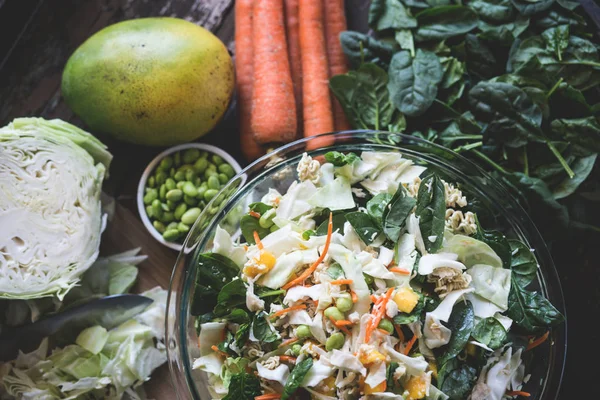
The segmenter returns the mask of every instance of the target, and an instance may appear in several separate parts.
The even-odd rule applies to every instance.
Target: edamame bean
[[[169,205],[165,203],[161,203],[161,207],[163,211],[171,211],[170,207]]]
[[[336,305],[336,307],[342,312],[347,312],[351,310],[354,304],[349,293],[345,293],[339,296],[335,301]]]
[[[164,233],[166,229],[163,223],[157,220],[155,220],[154,222],[153,220],[153,225],[156,230],[160,233]]]
[[[177,171],[174,176],[175,181],[179,182],[180,181],[184,181],[185,179],[185,172],[180,170],[181,171]]]
[[[171,201],[176,202],[180,201],[183,196],[183,191],[179,189],[172,189],[174,190],[169,190],[166,194],[166,199]]]
[[[149,206],[146,206],[145,211],[146,209],[146,214],[147,214],[149,218],[153,218],[154,214],[153,216],[153,210],[151,205],[147,205]]]
[[[169,209],[169,210],[166,211],[176,210],[175,209],[177,206],[177,202],[169,200],[167,200],[166,203]]]
[[[392,333],[394,330],[393,323],[388,319],[382,319],[378,325],[378,328],[386,331],[390,333]]]
[[[207,162],[206,158],[200,158],[194,163],[193,167],[194,171],[198,174],[202,174],[206,169],[208,165],[208,160]]]
[[[205,179],[209,179],[211,175],[218,175],[218,174],[214,168],[213,169],[207,168],[204,173],[204,177]]]
[[[162,215],[163,210],[162,209],[162,204],[160,200],[159,199],[155,199],[152,203],[152,210],[154,215],[157,216]]]
[[[158,193],[156,189],[150,189],[145,195],[143,199],[144,203],[144,204],[148,205],[158,198]]]
[[[176,189],[176,183],[174,179],[172,178],[167,178],[167,180],[165,181],[165,185],[169,191],[170,190]]]
[[[181,218],[181,222],[187,225],[192,225],[196,220],[199,216],[201,212],[200,208],[194,207],[196,208],[191,208],[186,211],[182,216]]]
[[[328,308],[324,311],[324,313],[325,317],[334,319],[336,321],[345,319],[343,314],[337,307],[333,306],[332,306]]]
[[[169,156],[168,156],[164,158],[163,158],[160,163],[160,167],[165,171],[170,169],[173,165],[173,158]]]
[[[156,183],[160,185],[161,185],[165,182],[167,178],[167,174],[163,171],[159,171],[155,176]]]
[[[303,347],[299,344],[294,344],[291,348],[291,350],[294,356],[299,356],[302,348]]]
[[[168,191],[165,184],[162,184],[159,189],[159,199],[164,201],[165,199],[166,201],[166,194]]]
[[[211,158],[212,162],[217,166],[218,166],[224,163],[224,160],[219,156],[215,154],[213,154]]]
[[[219,178],[215,175],[213,175],[209,177],[207,183],[208,184],[208,188],[213,189],[219,189],[220,185]]]
[[[200,150],[196,148],[191,148],[186,150],[185,150],[183,154],[183,159],[184,163],[193,164],[200,156]]]
[[[224,184],[228,182],[229,180],[229,179],[226,174],[220,173],[219,172],[218,177],[220,184]]]
[[[187,211],[187,207],[188,208],[186,203],[179,203],[181,204],[177,205],[174,211],[174,216],[176,220],[181,220],[182,215]]]
[[[199,187],[202,183],[202,179],[199,177],[195,177],[193,181],[194,185],[197,187]]]
[[[166,230],[173,229],[177,229],[178,223],[177,221],[174,221],[170,223],[166,226]]]
[[[205,191],[204,196],[203,196],[205,201],[209,202],[218,192],[218,190],[213,189],[209,189]]]
[[[191,197],[195,197],[198,195],[198,191],[197,189],[192,182],[187,181],[183,186],[183,190],[182,188],[184,194]]]
[[[179,181],[178,183],[177,181],[176,188],[179,189],[183,189],[183,187],[186,182],[187,181]]]
[[[198,190],[198,193],[196,197],[199,199],[203,199],[204,197],[204,195],[207,189],[207,186],[205,185],[200,185],[197,190]]]
[[[179,223],[177,226],[177,228],[181,233],[185,233],[189,232],[190,228],[189,226],[183,223]]]
[[[230,179],[235,175],[235,171],[231,165],[224,163],[218,166],[218,170],[219,172],[224,174]]]
[[[169,211],[165,211],[160,219],[162,223],[167,223],[167,224],[173,221],[174,221],[174,216],[173,212]]]
[[[299,325],[296,329],[296,336],[301,339],[304,338],[308,338],[312,336],[309,326],[305,325]]]
[[[325,346],[327,351],[331,351],[335,349],[340,349],[344,346],[345,339],[344,335],[340,332],[337,332],[333,334],[326,340],[326,344]]]
[[[302,238],[305,240],[309,240],[310,237],[315,235],[317,233],[313,230],[307,230],[302,233]]]
[[[173,168],[173,167],[169,169],[169,177],[171,177],[171,179],[174,175],[176,171],[175,168]]]
[[[180,152],[176,152],[173,158],[174,160],[174,164],[177,168],[178,167],[181,165],[181,156]]]
[[[200,158],[203,159],[207,159],[208,157],[208,153],[205,151],[201,151]]]
[[[263,228],[267,229],[271,227],[273,224],[272,218],[273,219],[275,215],[275,211],[274,209],[270,209],[262,215],[261,216],[259,220],[259,225]]]
[[[189,205],[190,206],[194,206],[198,204],[198,200],[196,198],[188,196],[189,195],[184,195],[183,199],[184,199],[185,204]]]
[[[172,242],[176,241],[179,237],[180,233],[177,229],[168,229],[170,230],[166,230],[163,234],[163,238],[167,241]]]
[[[186,181],[188,181],[192,182],[196,177],[196,175],[193,169],[189,169],[185,171]]]
[[[155,177],[154,176],[150,176],[148,179],[147,183],[150,188],[154,188],[156,184],[155,179]]]

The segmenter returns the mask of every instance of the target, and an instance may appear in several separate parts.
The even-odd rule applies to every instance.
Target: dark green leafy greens
[[[505,342],[507,336],[507,332],[499,321],[496,318],[490,317],[479,321],[471,334],[474,339],[494,350],[500,348]]]
[[[358,211],[345,214],[345,217],[352,227],[357,234],[366,245],[370,245],[376,238],[381,232],[374,221],[368,214]]]
[[[523,332],[529,334],[537,334],[542,333],[550,327],[560,324],[564,321],[564,317],[544,296],[537,292],[531,292],[526,290],[519,284],[518,279],[512,279],[509,297],[508,309],[506,315],[513,320],[515,325]]]
[[[449,343],[441,348],[442,354],[436,359],[440,365],[445,365],[444,364],[458,355],[465,347],[469,339],[474,328],[474,313],[472,304],[468,301],[456,304],[448,321],[448,327],[452,332]]]
[[[384,208],[382,216],[382,224],[383,230],[387,237],[393,242],[397,242],[400,236],[401,231],[406,219],[413,209],[416,203],[416,200],[408,195],[407,192],[401,185],[389,202]]]
[[[219,254],[212,253],[199,254],[197,260],[197,274],[191,310],[191,315],[200,315],[210,312],[217,304],[217,297],[223,287],[234,279],[239,273],[239,267],[228,258]]]
[[[428,252],[436,252],[441,247],[443,239],[443,234],[445,226],[445,214],[446,208],[444,184],[438,176],[433,174],[424,178],[419,187],[416,206],[416,214],[419,218],[419,225],[425,246]]]
[[[255,397],[261,395],[261,387],[259,378],[251,374],[244,372],[232,375],[229,386],[227,395],[222,400],[254,400]]]
[[[512,271],[512,280],[524,288],[535,279],[537,271],[537,262],[531,250],[523,243],[517,240],[508,240],[512,254],[510,267]]]
[[[458,360],[457,358],[452,358],[442,366],[438,374],[438,385],[441,391],[445,393],[451,400],[460,400],[468,398],[477,378],[477,370],[471,366]]]
[[[281,399],[286,400],[292,397],[292,396],[300,386],[304,378],[310,369],[312,368],[313,362],[312,358],[308,357],[296,365],[293,369],[286,383]]]

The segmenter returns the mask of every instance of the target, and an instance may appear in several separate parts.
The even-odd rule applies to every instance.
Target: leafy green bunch
[[[343,49],[353,69],[349,73],[332,77],[329,84],[354,128],[385,130],[416,135],[445,146],[474,160],[506,184],[529,211],[546,236],[551,239],[566,228],[600,230],[600,222],[592,211],[600,199],[598,168],[595,163],[600,147],[600,58],[599,47],[585,18],[576,12],[579,3],[563,0],[372,0],[369,12],[369,24],[375,33],[371,36],[356,32],[343,32],[340,37]]]

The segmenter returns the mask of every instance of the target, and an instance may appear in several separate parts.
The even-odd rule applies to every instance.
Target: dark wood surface
[[[173,16],[187,19],[212,30],[232,51],[233,27],[232,0],[0,0],[0,127],[19,116],[40,116],[46,118],[58,118],[85,127],[62,100],[60,90],[62,70],[69,56],[85,39],[105,26],[121,20],[152,16]],[[589,246],[575,256],[567,249],[554,249],[554,255],[563,283],[569,323],[569,346],[566,371],[560,399],[584,398],[589,399],[600,398],[595,380],[600,336],[595,328],[600,311],[600,275],[593,246]],[[151,259],[141,265],[140,290],[157,285],[167,287],[171,270],[176,254],[155,242],[140,223],[134,200],[137,183],[145,166],[161,149],[127,145],[101,136],[115,157],[106,190],[118,200],[117,216],[104,236],[102,249],[107,253],[140,246]],[[200,140],[224,148],[242,163],[232,105],[225,118],[215,130]],[[350,29],[365,31],[369,0],[346,0],[346,8]],[[163,367],[146,386],[150,398],[163,399],[175,398],[168,384],[168,371]]]

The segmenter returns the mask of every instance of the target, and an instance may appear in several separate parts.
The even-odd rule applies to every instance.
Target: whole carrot
[[[308,137],[323,133],[333,132],[334,126],[328,83],[328,64],[323,24],[323,6],[321,1],[309,0],[299,0],[300,36],[300,43],[303,79],[303,106],[304,136]],[[317,148],[333,144],[332,138],[322,139],[311,142],[309,148]]]
[[[329,65],[329,77],[347,73],[348,69],[346,57],[342,49],[340,39],[340,33],[347,30],[347,25],[344,7],[344,0],[324,0],[325,32]],[[332,102],[335,126],[335,130],[346,130],[351,128],[341,106],[336,98],[332,96]]]
[[[250,121],[251,117],[251,111],[253,71],[253,57],[252,34],[253,26],[252,22],[253,0],[239,0],[235,2],[235,57],[236,79],[238,98],[239,126],[240,130],[240,144],[242,152],[247,161],[251,161],[263,155],[264,151],[259,144],[255,141],[252,133]]]
[[[288,142],[294,140],[297,132],[296,107],[288,57],[284,19],[283,0],[261,0],[255,2],[253,12],[254,87],[253,85],[251,125],[254,136],[257,142],[263,144],[278,142]]]
[[[287,40],[289,57],[289,61],[296,103],[298,127],[298,135],[302,130],[303,123],[302,120],[302,69],[299,36],[298,0],[284,0],[285,8],[285,16],[287,31]]]

